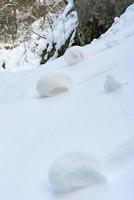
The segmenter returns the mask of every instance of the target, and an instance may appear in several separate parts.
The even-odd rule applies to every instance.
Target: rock
[[[133,3],[133,0],[83,0],[74,0],[74,2],[75,8],[78,14],[79,26],[78,25],[77,35],[79,39],[80,43],[80,45],[84,45],[89,43],[95,38],[97,38],[107,30],[111,26],[114,21],[114,19],[117,15],[119,17],[125,10],[129,5]]]

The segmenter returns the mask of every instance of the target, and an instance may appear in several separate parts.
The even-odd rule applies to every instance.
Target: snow
[[[88,154],[83,152],[70,152],[72,153],[65,154],[61,156],[54,162],[50,168],[49,173],[49,180],[54,192],[70,192],[74,190],[82,188],[88,185],[94,184],[96,181],[100,181],[105,180],[104,176],[101,171],[101,167],[99,167],[99,164],[97,160]]]
[[[121,89],[123,86],[123,84],[116,79],[116,78],[111,75],[108,75],[107,78],[106,82],[104,84],[104,88],[105,92],[112,92],[116,90]]]
[[[5,200],[30,200],[28,199],[37,200],[54,200],[59,199],[64,200],[68,199],[73,200],[89,199],[96,200],[120,200],[133,200],[134,196],[133,186],[134,184],[134,174],[133,170],[134,166],[134,108],[133,104],[134,100],[134,77],[133,73],[134,69],[133,49],[134,45],[134,4],[127,9],[127,11],[114,24],[107,33],[83,48],[86,53],[86,57],[79,63],[69,67],[63,57],[55,60],[44,65],[40,68],[25,71],[11,72],[4,72],[0,73],[0,151],[0,199]],[[106,177],[112,177],[110,182],[99,182],[95,183],[71,193],[61,194],[54,193],[48,177],[49,171],[54,161],[61,156],[71,152],[86,152],[99,161],[104,164]],[[73,88],[67,92],[50,98],[40,98],[36,90],[36,86],[41,77],[45,77],[55,73],[59,73],[68,77],[73,84]],[[115,77],[122,83],[126,83],[122,89],[107,93],[104,92],[104,83],[108,75]],[[100,169],[100,173],[104,171]]]
[[[64,56],[65,61],[69,64],[67,65],[72,65],[76,64],[80,62],[84,59],[84,55],[83,48],[79,46],[73,46],[69,48],[68,48],[65,53]]]
[[[71,80],[68,77],[61,74],[52,74],[49,76],[40,78],[37,83],[37,92],[38,92],[40,97],[42,98],[43,97],[50,97],[55,96],[68,91],[73,87],[72,84]]]

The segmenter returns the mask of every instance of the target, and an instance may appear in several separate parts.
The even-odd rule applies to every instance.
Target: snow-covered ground
[[[122,17],[116,20],[114,24],[107,33],[83,48],[83,52],[86,57],[79,63],[72,66],[68,66],[63,57],[49,63],[37,69],[19,72],[10,72],[0,73],[0,166],[0,199],[5,200],[60,200],[79,200],[83,199],[102,200],[134,200],[134,194],[133,188],[134,182],[134,159],[134,80],[134,5],[131,5]],[[48,180],[48,173],[52,163],[60,156],[65,153],[77,152],[83,152],[90,153],[93,157],[97,157],[99,162],[105,163],[106,172],[106,176],[110,177],[110,181],[96,183],[85,188],[71,193],[61,194],[53,193],[51,185]],[[36,90],[36,84],[40,77],[56,74],[66,75],[71,81],[73,86],[68,92],[54,97],[46,98],[40,98]],[[112,75],[122,86],[116,90],[111,92],[106,92],[104,86],[108,77]]]

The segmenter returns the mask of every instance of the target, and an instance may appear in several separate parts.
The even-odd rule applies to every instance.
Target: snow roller
[[[91,185],[96,182],[100,181],[105,180],[105,177],[101,168],[100,164],[97,159],[86,153],[82,152],[70,152],[72,153],[64,154],[57,159],[57,160],[53,162],[51,166],[48,174],[49,180],[51,187],[54,192],[63,193],[71,192],[78,189],[82,188],[88,185]]]
[[[126,165],[134,160],[134,138],[132,137],[127,141],[120,145],[119,146],[118,148],[104,156],[105,157],[97,158],[96,156],[86,152],[72,152],[64,154],[60,156],[52,163],[48,173],[49,180],[51,187],[54,192],[58,192],[62,193],[71,192],[75,190],[81,189],[81,188],[92,185],[96,183],[110,183],[114,181],[120,173],[121,169],[123,169]]]
[[[64,60],[70,65],[74,65],[82,61],[84,58],[85,57],[83,47],[79,46],[73,46],[69,48],[68,48],[65,53],[64,56]]]
[[[41,77],[37,82],[36,88],[38,93],[41,98],[46,97],[51,97],[59,95],[68,91],[72,88],[73,85],[71,79],[65,75],[61,74],[49,74],[49,75]]]

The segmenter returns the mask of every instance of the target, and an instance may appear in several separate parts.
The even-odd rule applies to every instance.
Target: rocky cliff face
[[[41,56],[41,62],[39,63],[43,64],[49,60],[60,56],[63,55],[67,48],[71,46],[72,45],[78,45],[82,46],[87,44],[91,42],[94,38],[97,38],[102,34],[107,31],[112,24],[114,20],[115,17],[119,17],[125,10],[128,6],[134,2],[134,0],[68,0],[64,2],[68,5],[65,8],[65,13],[61,18],[64,22],[64,31],[61,31],[60,36],[61,37],[56,38],[55,42],[49,40],[49,43],[47,43],[46,47],[45,47]],[[53,29],[53,35],[57,35],[56,30],[60,28],[56,28],[54,31]],[[64,33],[65,33],[69,31],[69,35],[65,34],[66,35],[64,38]],[[59,20],[58,24],[62,27],[62,25],[60,25],[60,21]],[[72,24],[68,27],[67,24]],[[62,35],[64,39],[62,41]],[[76,15],[76,11],[77,13],[77,18]],[[73,21],[73,23],[69,22]]]
[[[115,17],[118,16],[120,16],[130,4],[134,3],[134,0],[74,0],[74,2],[75,8],[78,14],[79,24],[77,32],[77,35],[79,42],[80,45],[84,45],[91,42],[94,38],[97,38],[109,28],[113,22]]]

